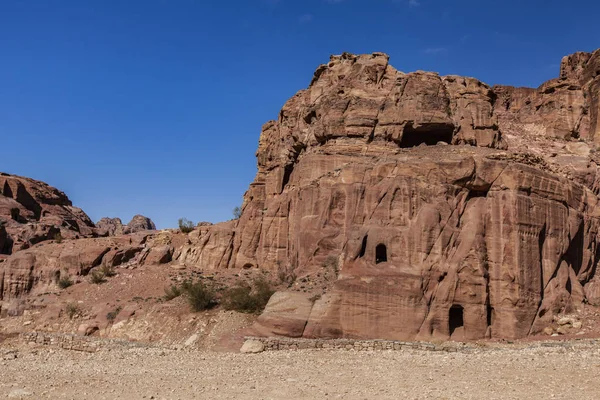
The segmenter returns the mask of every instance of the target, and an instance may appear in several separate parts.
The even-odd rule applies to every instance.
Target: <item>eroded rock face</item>
[[[94,225],[90,219],[81,209],[74,207],[68,197],[62,192],[42,182],[27,178],[4,173],[0,173],[0,220],[4,223],[7,234],[12,244],[10,251],[0,248],[0,253],[9,254],[45,240],[56,238],[60,232],[61,238],[68,238],[89,237],[94,235]]]
[[[145,248],[149,237],[149,233],[139,233],[132,235],[110,238],[91,238],[75,240],[67,240],[61,243],[51,242],[40,243],[28,249],[17,252],[0,263],[0,311],[20,312],[18,299],[57,289],[60,279],[68,277],[72,280],[84,279],[92,269],[103,266],[113,267],[130,262],[136,262]]]
[[[120,218],[114,218],[104,217],[97,222],[96,225],[99,236],[118,236],[124,234],[125,227],[122,222]]]
[[[127,224],[127,228],[129,233],[134,233],[149,230],[156,230],[156,227],[153,221],[149,218],[138,214],[133,217],[131,221]]]
[[[318,276],[334,259],[337,280],[312,307],[301,335],[308,337],[344,337],[398,339],[521,337],[542,331],[557,312],[576,310],[588,296],[597,300],[600,279],[595,272],[598,261],[598,171],[594,150],[598,136],[599,50],[592,54],[579,53],[562,60],[561,77],[534,89],[487,86],[476,79],[422,72],[403,74],[390,66],[386,54],[334,56],[329,64],[319,67],[309,88],[297,94],[285,104],[277,120],[265,124],[259,142],[257,176],[246,194],[240,220],[203,228],[190,234],[190,243],[174,253],[176,261],[211,268],[240,268],[255,266],[273,271],[289,266],[299,276]],[[297,336],[298,313],[277,323],[272,312],[263,323]]]
[[[96,223],[97,230],[100,236],[116,236],[152,230],[156,230],[156,227],[153,221],[149,218],[142,215],[135,215],[127,225],[124,226],[120,218],[112,218],[104,217]]]

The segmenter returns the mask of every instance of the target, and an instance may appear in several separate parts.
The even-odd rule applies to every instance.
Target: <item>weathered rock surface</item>
[[[256,322],[253,328],[257,333],[263,336],[278,336],[301,337],[303,333],[311,312],[313,303],[304,293],[288,292],[276,292],[270,299],[265,309]]]
[[[123,235],[125,227],[122,222],[121,218],[113,218],[105,217],[96,222],[97,229],[100,236],[116,236]]]
[[[59,234],[63,238],[91,237],[94,233],[94,225],[90,219],[81,209],[74,207],[68,197],[62,192],[42,182],[27,178],[4,173],[0,173],[0,223],[4,225],[6,233],[0,232],[0,254],[10,254],[15,251],[27,248],[42,241],[56,238]],[[9,249],[8,242],[13,242]]]
[[[93,268],[104,266],[112,267],[128,263],[137,262],[137,258],[144,249],[145,244],[148,240],[148,233],[139,233],[132,235],[110,238],[93,238],[74,240],[67,240],[61,243],[41,243],[28,249],[17,252],[0,264],[0,311],[4,314],[17,314],[23,311],[22,305],[18,300],[26,295],[35,295],[57,288],[60,280],[67,277],[73,281],[84,279]]]
[[[205,268],[240,268],[257,267],[273,271],[289,268],[298,276],[316,277],[335,259],[337,279],[312,307],[302,334],[306,337],[345,337],[399,339],[521,337],[542,331],[557,313],[576,310],[589,297],[597,302],[600,279],[597,275],[599,218],[598,197],[598,169],[594,150],[600,139],[598,132],[600,51],[576,54],[563,59],[560,78],[533,89],[488,86],[476,79],[422,72],[403,74],[390,66],[386,54],[333,56],[329,64],[319,67],[308,89],[299,92],[284,105],[277,120],[265,124],[259,142],[257,176],[246,194],[240,220],[199,229],[190,234],[190,243],[174,252],[176,261]],[[293,308],[279,315],[282,326],[297,313]],[[268,327],[278,325],[267,308]],[[298,335],[294,327],[287,334]]]
[[[131,221],[127,225],[127,229],[128,233],[134,233],[149,230],[156,230],[156,227],[153,221],[149,218],[138,214],[133,217]]]
[[[120,218],[111,218],[105,217],[98,221],[96,225],[99,235],[104,236],[116,236],[150,230],[156,230],[156,227],[154,223],[150,218],[140,215],[135,215],[127,225],[124,226]]]

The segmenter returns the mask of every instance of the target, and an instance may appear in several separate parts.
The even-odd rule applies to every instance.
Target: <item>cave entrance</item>
[[[455,335],[463,332],[464,328],[464,308],[459,305],[453,305],[449,311],[449,332],[451,337]]]
[[[400,148],[408,148],[418,146],[425,143],[427,146],[435,145],[439,142],[444,142],[448,144],[452,142],[454,131],[454,126],[446,124],[428,124],[416,127],[409,123],[404,127],[403,134],[400,144]]]
[[[387,250],[386,245],[382,244],[378,244],[376,248],[376,264],[382,263],[383,262],[387,262]]]
[[[282,180],[281,191],[279,192],[283,192],[283,191],[289,183],[293,169],[293,165],[288,165],[284,167],[284,170]]]

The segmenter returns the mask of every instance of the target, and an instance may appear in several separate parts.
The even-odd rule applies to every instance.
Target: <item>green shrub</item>
[[[106,282],[106,280],[104,274],[100,271],[92,271],[90,274],[90,283],[95,284],[101,284],[105,282]]]
[[[81,315],[82,311],[80,307],[77,304],[69,303],[65,306],[65,310],[70,319],[72,319],[76,317],[77,316]]]
[[[69,276],[65,276],[65,277],[60,278],[58,282],[58,285],[60,289],[65,289],[73,285],[74,283]]]
[[[104,277],[114,277],[116,274],[114,267],[107,265],[103,265],[100,269],[100,273],[102,273]]]
[[[185,218],[180,218],[178,221],[178,225],[181,232],[184,233],[189,233],[193,231],[194,230],[194,226],[193,222]]]
[[[60,232],[57,232],[54,236],[54,238],[55,242],[61,244],[63,240],[62,236]]]
[[[233,213],[234,219],[239,219],[241,217],[242,213],[241,207],[237,206],[233,209]]]
[[[191,281],[187,281],[182,284],[181,290],[185,295],[189,304],[194,311],[199,312],[213,307],[216,303],[215,298],[215,294],[212,288],[206,286],[203,282],[199,281],[192,283]]]
[[[182,288],[176,285],[171,285],[171,286],[164,289],[165,293],[164,298],[167,302],[182,295]]]
[[[254,280],[253,287],[245,283],[241,283],[234,287],[227,290],[223,296],[223,305],[225,309],[246,313],[259,313],[263,311],[270,298],[274,292],[269,282],[263,277]]]

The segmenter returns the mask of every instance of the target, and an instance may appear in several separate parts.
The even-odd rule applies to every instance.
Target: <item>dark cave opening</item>
[[[488,303],[487,308],[487,326],[492,326],[494,318],[494,312],[495,312],[494,308],[490,305]]]
[[[360,258],[364,257],[366,252],[367,243],[368,237],[368,235],[367,235],[363,238],[361,248],[359,255]]]
[[[428,124],[416,127],[409,123],[404,127],[403,134],[400,144],[400,148],[408,148],[418,146],[422,144],[425,144],[429,146],[435,145],[439,142],[444,142],[448,144],[452,142],[454,131],[454,126],[446,124]]]
[[[449,328],[450,336],[452,336],[457,329],[464,327],[464,308],[459,305],[453,305],[449,311]]]
[[[282,180],[281,193],[289,183],[293,169],[293,165],[288,165],[284,167],[284,171]]]
[[[383,262],[387,262],[387,250],[386,245],[382,244],[378,244],[376,248],[376,264],[382,263]]]

